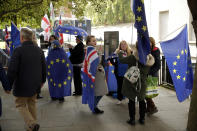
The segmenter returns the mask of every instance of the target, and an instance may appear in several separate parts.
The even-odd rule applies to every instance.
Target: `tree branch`
[[[14,12],[16,13],[20,11],[21,10],[26,7],[35,5],[42,4],[43,0],[39,0],[41,1],[27,3],[18,8],[6,11],[1,11],[0,13],[0,17],[4,16],[6,14]]]

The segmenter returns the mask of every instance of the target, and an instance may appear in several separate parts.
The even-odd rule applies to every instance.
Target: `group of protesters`
[[[12,89],[15,100],[16,107],[24,119],[28,131],[38,131],[40,126],[37,122],[36,107],[36,98],[38,98],[41,89],[46,81],[46,77],[48,80],[49,91],[52,100],[59,100],[60,103],[64,102],[64,97],[71,95],[71,88],[72,75],[73,73],[75,91],[72,95],[77,96],[82,95],[82,104],[88,104],[93,114],[102,114],[105,112],[98,108],[98,104],[102,97],[108,93],[105,71],[101,62],[101,58],[96,49],[96,40],[95,36],[87,36],[86,41],[86,47],[83,43],[83,36],[79,35],[76,36],[76,41],[77,45],[74,47],[68,43],[70,54],[69,58],[55,35],[50,36],[49,43],[48,55],[46,59],[43,52],[36,43],[34,34],[32,30],[28,28],[21,28],[20,35],[20,40],[21,44],[19,47],[15,48],[9,61],[9,65],[7,70],[7,74],[0,63],[0,78],[3,87],[6,93],[10,94]],[[129,120],[126,122],[131,125],[135,125],[135,114],[136,110],[135,107],[136,97],[139,104],[139,115],[140,113],[139,124],[145,124],[145,113],[153,114],[153,113],[159,112],[152,99],[146,98],[145,94],[147,85],[146,80],[148,75],[158,77],[158,71],[160,67],[160,51],[155,45],[154,38],[150,37],[151,54],[147,55],[147,61],[145,65],[139,62],[137,41],[135,47],[130,48],[126,41],[121,41],[118,47],[114,53],[117,57],[108,60],[115,66],[115,74],[118,85],[117,92],[118,104],[121,104],[125,97],[129,99],[128,107],[129,111]],[[129,68],[138,65],[140,72],[140,84],[132,83],[123,77]],[[63,88],[69,86],[70,88]],[[56,70],[52,70],[53,67]]]

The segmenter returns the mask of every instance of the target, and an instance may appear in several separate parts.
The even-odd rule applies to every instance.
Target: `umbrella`
[[[59,26],[53,31],[57,33],[57,32],[62,33],[73,35],[76,35],[87,36],[88,34],[86,31],[82,29],[77,27],[71,26],[65,25],[67,26]]]

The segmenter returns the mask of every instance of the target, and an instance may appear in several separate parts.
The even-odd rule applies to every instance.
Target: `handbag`
[[[159,95],[158,90],[158,77],[156,77],[148,76],[147,79],[147,83],[146,94],[146,98],[153,98]]]
[[[138,63],[136,61],[136,66],[133,66],[128,69],[124,76],[125,78],[133,84],[137,82],[140,77],[140,71],[138,67]]]

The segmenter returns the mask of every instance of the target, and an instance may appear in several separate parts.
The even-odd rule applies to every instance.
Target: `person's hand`
[[[8,70],[8,67],[2,67],[6,70]]]
[[[122,50],[118,51],[123,54],[125,52]]]
[[[70,44],[67,45],[68,48],[72,48],[72,45]]]
[[[11,94],[11,91],[7,90],[5,90],[5,93],[10,94]]]

